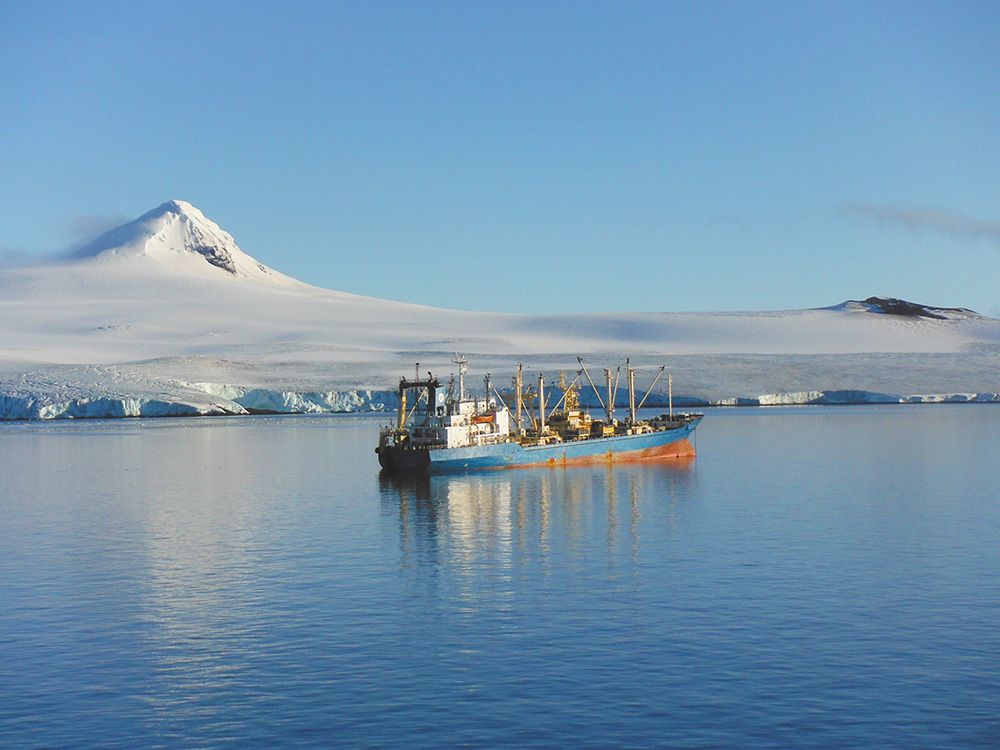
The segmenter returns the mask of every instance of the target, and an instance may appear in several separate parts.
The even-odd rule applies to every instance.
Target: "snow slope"
[[[540,316],[465,312],[401,303],[317,288],[274,271],[242,251],[231,236],[189,203],[175,199],[102,236],[64,262],[0,271],[0,417],[28,417],[237,412],[245,408],[284,411],[391,407],[391,384],[417,360],[444,374],[455,351],[466,353],[476,369],[503,373],[518,359],[531,368],[574,368],[576,353],[602,362],[628,353],[650,367],[667,357],[683,360],[713,386],[687,385],[690,396],[710,400],[835,389],[925,393],[985,393],[999,390],[1000,321],[966,311],[934,308],[934,317],[886,313],[891,307],[852,302],[824,309],[737,313],[652,313]],[[798,357],[831,364],[836,367],[799,367],[800,377],[788,378],[787,364]],[[937,356],[938,370],[917,367],[923,354]],[[921,376],[900,384],[897,370],[912,367]],[[886,371],[887,356],[897,363],[892,373]]]

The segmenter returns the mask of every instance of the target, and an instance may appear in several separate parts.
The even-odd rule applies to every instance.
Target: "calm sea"
[[[531,470],[401,481],[380,478],[373,448],[382,417],[318,417],[86,422],[0,425],[0,747],[762,747],[997,747],[1000,743],[1000,408],[986,405],[710,411],[697,433],[698,458],[687,463]]]

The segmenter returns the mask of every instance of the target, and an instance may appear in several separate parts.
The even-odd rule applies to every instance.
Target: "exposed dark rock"
[[[209,263],[230,273],[236,276],[236,267],[231,255],[226,249],[212,246],[206,246],[200,245],[190,248],[195,252],[201,254]]]
[[[973,311],[965,308],[942,308],[923,305],[896,298],[883,298],[872,296],[859,303],[867,306],[872,312],[909,317],[915,317],[937,319],[943,320],[948,318],[944,313],[950,313],[962,315],[979,315]]]

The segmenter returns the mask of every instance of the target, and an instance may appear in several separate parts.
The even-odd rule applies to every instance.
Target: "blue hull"
[[[553,464],[586,463],[601,460],[639,460],[694,454],[687,440],[700,422],[700,418],[678,428],[639,435],[625,435],[603,438],[595,438],[538,446],[523,446],[514,442],[458,448],[414,449],[387,446],[379,454],[380,465],[389,470],[440,473]]]

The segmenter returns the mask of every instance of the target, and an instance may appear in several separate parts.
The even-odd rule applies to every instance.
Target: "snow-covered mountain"
[[[960,309],[929,308],[883,297],[818,309],[773,312],[522,315],[465,312],[395,302],[314,287],[275,271],[242,251],[232,236],[187,202],[175,199],[103,235],[63,262],[0,271],[0,417],[239,411],[242,403],[273,411],[374,407],[392,397],[379,395],[416,361],[445,373],[455,351],[468,355],[477,369],[504,373],[518,358],[533,368],[573,368],[576,353],[603,361],[626,354],[651,365],[669,357],[689,395],[717,400],[768,394],[854,389],[896,392],[997,391],[1000,321]]]
[[[105,233],[73,254],[76,259],[91,258],[107,262],[142,259],[167,265],[176,271],[181,269],[204,272],[205,268],[193,264],[202,261],[231,275],[246,278],[282,281],[268,267],[243,252],[230,234],[187,201],[171,200],[142,215],[137,219]]]
[[[159,265],[161,272],[205,274],[203,262],[234,277],[258,280],[285,285],[298,282],[274,271],[242,251],[232,236],[206,217],[201,211],[186,201],[170,200],[133,221],[106,232],[73,254],[74,259],[110,263],[128,261]]]

